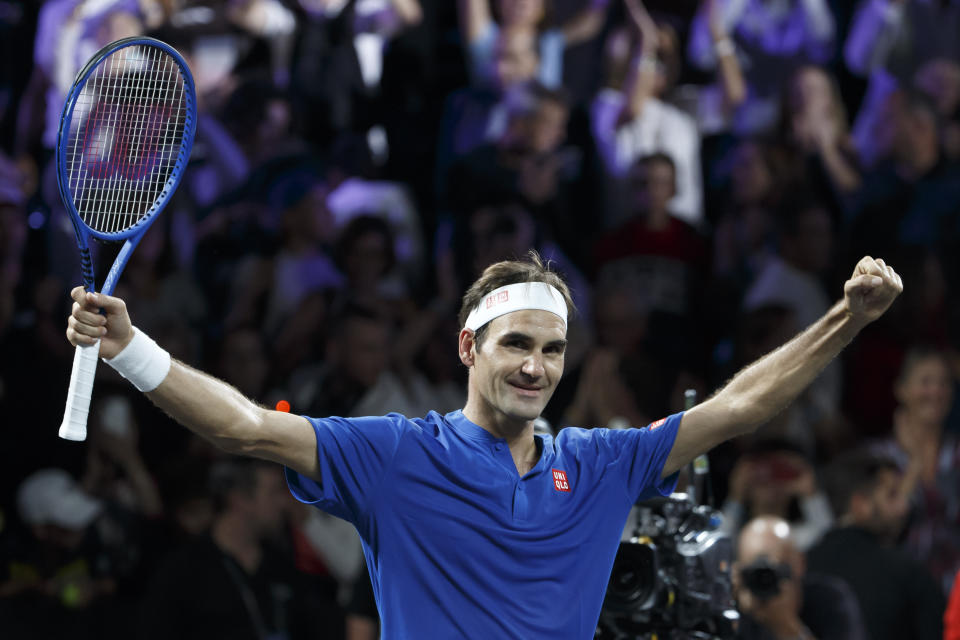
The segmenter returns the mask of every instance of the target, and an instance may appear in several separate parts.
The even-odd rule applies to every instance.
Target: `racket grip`
[[[98,340],[92,345],[77,345],[74,358],[69,386],[64,418],[59,430],[59,437],[67,440],[82,441],[86,439],[87,429],[87,421],[100,348],[100,341]]]

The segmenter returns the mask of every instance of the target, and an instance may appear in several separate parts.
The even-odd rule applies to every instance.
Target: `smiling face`
[[[944,357],[934,354],[930,354],[911,363],[896,386],[895,394],[901,405],[921,423],[932,425],[940,425],[946,418],[951,406],[953,397],[952,381],[948,363]]]
[[[461,359],[470,369],[468,402],[464,412],[472,421],[489,430],[501,431],[505,428],[514,432],[540,416],[562,375],[566,342],[566,325],[560,317],[550,312],[537,310],[523,310],[509,313],[494,319],[488,324],[479,346],[473,340],[473,331],[461,330],[460,343]]]

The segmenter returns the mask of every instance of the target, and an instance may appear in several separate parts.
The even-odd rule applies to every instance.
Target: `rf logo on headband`
[[[489,296],[486,301],[486,308],[489,308],[495,305],[503,303],[509,301],[509,291],[501,291],[495,295]]]

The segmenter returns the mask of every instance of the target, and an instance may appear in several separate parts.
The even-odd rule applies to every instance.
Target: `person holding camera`
[[[820,573],[837,577],[849,585],[855,595],[873,640],[898,640],[902,638],[939,639],[943,637],[944,594],[930,572],[915,558],[896,546],[907,523],[909,505],[902,491],[904,472],[895,459],[883,451],[867,445],[848,452],[832,461],[825,475],[826,485],[837,523],[808,553],[809,566]]]
[[[833,518],[827,498],[818,486],[814,468],[810,461],[797,446],[785,440],[767,439],[754,443],[738,458],[730,475],[728,494],[723,504],[724,530],[733,538],[737,537],[741,527],[753,517],[764,515],[783,517],[789,521],[793,543],[803,552],[810,548],[832,524]]]
[[[735,591],[741,616],[737,637],[742,640],[863,640],[868,637],[854,596],[845,583],[837,579],[806,572],[804,556],[791,541],[789,524],[781,517],[761,516],[750,521],[741,531],[738,542],[738,557],[734,574]]]

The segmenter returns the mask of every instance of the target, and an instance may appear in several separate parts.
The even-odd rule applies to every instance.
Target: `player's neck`
[[[516,420],[470,396],[462,412],[466,418],[495,437],[505,439],[515,459],[530,459],[536,453],[536,443],[534,437],[534,424],[532,420]]]

